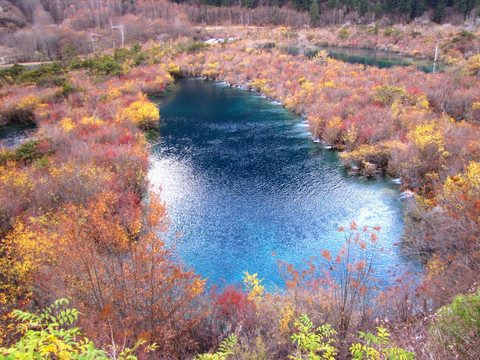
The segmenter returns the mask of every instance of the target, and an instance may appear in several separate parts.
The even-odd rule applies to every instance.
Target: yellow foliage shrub
[[[72,130],[76,127],[76,125],[71,118],[67,117],[64,117],[60,122],[61,125],[63,129],[67,132],[71,131]]]
[[[342,139],[342,135],[343,131],[340,128],[340,127],[342,123],[342,119],[339,117],[335,117],[332,119],[327,121],[325,127],[324,133],[323,135],[325,140],[329,143],[334,144]]]
[[[17,108],[18,109],[26,111],[33,111],[37,105],[38,105],[42,102],[41,101],[39,97],[34,95],[28,95],[19,101],[16,106]]]
[[[138,127],[143,130],[149,130],[154,129],[157,125],[160,118],[160,114],[158,108],[145,97],[142,97],[141,100],[134,102],[129,106],[123,110],[122,114],[122,118],[131,121]]]
[[[454,206],[459,209],[460,205],[459,198],[464,199],[468,198],[471,199],[478,199],[480,195],[480,163],[471,161],[467,166],[463,174],[448,177],[444,184],[443,188],[442,197],[449,202],[450,206]]]
[[[248,293],[248,296],[249,300],[254,301],[257,303],[259,302],[263,295],[265,290],[265,286],[259,284],[263,281],[262,279],[258,279],[258,274],[249,274],[248,271],[244,271],[244,275],[243,280],[245,287]]]

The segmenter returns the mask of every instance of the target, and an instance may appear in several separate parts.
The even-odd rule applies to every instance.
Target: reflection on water
[[[318,46],[305,50],[292,46],[286,47],[286,52],[292,55],[296,55],[303,53],[308,57],[312,57],[320,51],[322,50],[326,50],[331,58],[351,63],[356,63],[371,66],[376,66],[380,68],[387,68],[395,66],[416,66],[417,69],[428,73],[442,71],[442,68],[440,67],[432,61],[428,60],[416,59],[412,57],[402,55],[387,51],[376,50],[363,48],[352,48],[325,46]]]
[[[250,92],[229,88],[224,85],[200,80],[183,80],[176,85],[178,90],[164,99],[160,108],[163,123],[162,136],[153,147],[149,177],[152,184],[162,186],[162,196],[168,205],[171,227],[168,239],[173,242],[178,231],[182,234],[177,248],[186,263],[192,266],[203,276],[215,281],[223,278],[229,282],[241,280],[244,270],[257,274],[268,283],[282,285],[276,264],[279,259],[296,264],[319,254],[320,248],[337,252],[344,242],[344,235],[336,230],[354,220],[360,225],[381,226],[381,244],[393,252],[381,254],[377,270],[381,276],[394,267],[404,265],[405,261],[393,246],[402,236],[402,214],[397,190],[389,180],[367,180],[347,176],[341,168],[336,153],[324,149],[312,142],[303,119],[289,113],[284,108]]]

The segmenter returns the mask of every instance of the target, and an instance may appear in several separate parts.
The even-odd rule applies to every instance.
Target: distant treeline
[[[75,0],[0,0],[0,42],[8,51],[0,55],[12,62],[59,60],[63,59],[63,50],[67,44],[73,45],[78,55],[83,55],[99,50],[115,47],[134,42],[142,43],[151,40],[162,40],[184,36],[202,38],[196,25],[252,25],[257,26],[280,25],[296,28],[307,26],[325,26],[347,24],[370,24],[375,22],[384,27],[397,23],[405,23],[423,15],[422,20],[460,24],[467,19],[471,22],[480,12],[480,0],[277,0],[97,0],[93,1]]]
[[[248,8],[267,7],[290,7],[298,11],[311,11],[316,9],[320,13],[326,12],[330,10],[340,10],[345,14],[354,12],[361,16],[371,13],[378,19],[385,15],[388,16],[400,17],[404,20],[411,20],[423,15],[429,10],[432,14],[432,20],[436,22],[443,22],[448,7],[452,13],[460,14],[466,17],[480,4],[480,0],[171,0],[172,2],[199,5],[222,6],[228,7],[233,6],[240,6]]]

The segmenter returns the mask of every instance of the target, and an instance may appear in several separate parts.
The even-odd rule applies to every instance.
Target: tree
[[[195,327],[207,314],[201,303],[204,281],[176,260],[159,235],[165,233],[168,227],[165,206],[156,194],[151,194],[149,206],[126,206],[127,214],[123,211],[117,194],[107,191],[100,194],[86,207],[69,204],[54,214],[19,220],[8,238],[9,242],[14,244],[16,260],[14,264],[28,266],[27,272],[36,276],[26,277],[27,286],[33,286],[37,301],[46,302],[63,294],[81,304],[80,310],[93,316],[97,320],[81,322],[90,337],[101,343],[124,343],[129,347],[134,346],[141,336],[149,345],[156,343],[160,351],[180,358],[197,347],[193,338]],[[104,333],[103,328],[109,329],[107,338]]]
[[[360,0],[358,7],[359,8],[359,12],[360,16],[364,16],[366,14],[370,11],[370,1],[368,0]]]
[[[311,0],[291,0],[293,8],[298,11],[304,11],[309,10],[311,2]]]
[[[442,22],[444,18],[444,14],[446,6],[445,0],[439,0],[435,8],[433,17],[433,21],[437,23],[438,23]]]
[[[376,0],[374,7],[374,11],[376,19],[380,19],[383,14],[383,6],[379,0]]]
[[[340,1],[338,0],[328,0],[327,5],[328,9],[332,10],[334,9],[338,9],[340,6]]]
[[[251,9],[255,8],[255,0],[241,0],[241,6],[247,8]]]
[[[318,21],[320,17],[319,10],[318,0],[312,0],[309,10],[309,14],[311,21],[313,25],[317,24]]]
[[[410,15],[412,19],[420,16],[423,15],[427,8],[424,0],[414,0],[412,3],[411,11]]]

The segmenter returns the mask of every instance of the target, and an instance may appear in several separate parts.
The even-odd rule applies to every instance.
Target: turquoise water
[[[297,265],[326,249],[334,253],[344,244],[344,235],[336,230],[354,220],[360,225],[381,226],[380,243],[391,253],[381,253],[375,273],[382,278],[388,271],[409,265],[393,244],[401,240],[403,223],[398,190],[389,179],[371,180],[347,176],[338,160],[338,155],[313,142],[303,119],[290,113],[281,106],[251,92],[227,87],[223,84],[194,79],[180,81],[169,95],[161,99],[160,110],[162,118],[161,137],[152,147],[149,178],[153,186],[162,186],[162,197],[167,204],[171,223],[168,242],[174,242],[179,232],[177,251],[186,263],[211,280],[240,281],[245,270],[259,275],[267,284],[283,286],[277,267],[277,260],[283,260]]]
[[[320,46],[309,51],[308,50],[307,56],[312,56],[321,50],[325,50],[329,53],[329,57],[346,62],[353,63],[357,63],[369,66],[375,66],[381,68],[387,68],[395,66],[415,66],[417,69],[428,73],[442,71],[441,66],[437,65],[431,60],[426,60],[416,59],[406,56],[384,51],[379,51],[371,49],[359,48],[348,48],[324,46]]]

